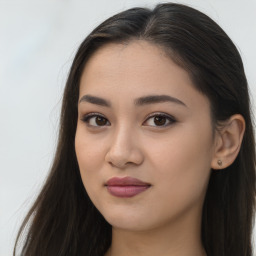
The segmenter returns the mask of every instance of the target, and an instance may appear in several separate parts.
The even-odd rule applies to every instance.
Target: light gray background
[[[111,15],[128,8],[136,6],[152,6],[160,1],[149,0],[137,1],[129,0],[101,0],[85,1],[58,0],[0,1],[0,256],[6,256],[11,255],[14,239],[21,221],[38,192],[48,172],[55,149],[62,92],[70,65],[75,52],[80,43],[91,30],[102,21]],[[253,99],[256,99],[256,8],[256,0],[185,0],[176,2],[188,4],[206,13],[221,25],[238,47],[242,56]]]

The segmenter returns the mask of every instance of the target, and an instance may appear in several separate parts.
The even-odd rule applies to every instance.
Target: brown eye
[[[107,121],[106,119],[100,116],[97,116],[95,119],[95,123],[99,126],[101,126],[106,125]]]
[[[166,117],[161,116],[157,116],[155,117],[154,118],[154,122],[157,126],[161,126],[165,124],[166,122]]]
[[[171,116],[164,114],[156,114],[152,115],[147,119],[145,123],[150,126],[157,127],[165,127],[170,125],[176,122],[176,120]]]
[[[84,122],[89,126],[94,126],[96,127],[109,125],[109,121],[107,119],[100,115],[97,115],[92,113],[90,114],[89,114],[83,117],[82,120]]]

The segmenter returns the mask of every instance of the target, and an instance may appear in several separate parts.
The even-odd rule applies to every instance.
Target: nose
[[[110,146],[105,156],[105,161],[106,161],[113,166],[122,169],[126,168],[129,164],[134,165],[139,165],[143,162],[144,158],[142,152],[140,148],[139,141],[135,136],[135,132],[131,129],[123,128],[119,128],[116,132],[116,133],[112,135],[110,142]]]

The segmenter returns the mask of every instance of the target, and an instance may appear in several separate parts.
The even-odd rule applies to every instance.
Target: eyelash
[[[90,125],[89,122],[91,119],[91,118],[96,117],[100,117],[106,120],[107,120],[104,116],[97,113],[90,113],[85,115],[80,119],[88,125],[88,126],[93,127],[103,127],[101,126]]]
[[[152,118],[156,117],[160,117],[165,118],[167,119],[169,123],[167,124],[162,125],[158,126],[156,125],[150,127],[157,127],[161,128],[169,126],[176,122],[176,119],[172,116],[168,115],[164,113],[154,113],[150,115],[149,115],[146,120],[145,122]],[[87,126],[91,127],[95,127],[100,128],[98,127],[110,126],[108,125],[90,125],[89,122],[93,117],[100,117],[107,121],[109,124],[109,121],[102,115],[98,113],[91,113],[84,115],[81,119]]]
[[[154,114],[150,114],[146,119],[146,121],[147,121],[152,118],[157,117],[159,117],[166,118],[169,123],[164,125],[156,126],[152,126],[155,127],[166,127],[171,125],[177,121],[173,116],[163,113],[152,113]]]

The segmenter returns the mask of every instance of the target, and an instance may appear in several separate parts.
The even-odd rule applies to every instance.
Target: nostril
[[[137,165],[141,164],[144,160],[144,157],[142,152],[138,146],[131,144],[121,147],[116,147],[116,144],[110,148],[107,152],[105,156],[105,161],[115,167],[122,168],[126,167],[128,165]]]
[[[132,163],[130,162],[122,162],[118,161],[120,162],[114,161],[110,161],[109,164],[113,167],[123,168],[127,166],[128,163]]]

